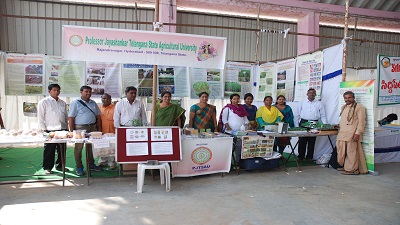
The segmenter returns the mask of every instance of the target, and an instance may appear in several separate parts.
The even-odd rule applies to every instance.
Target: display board
[[[377,102],[378,106],[391,105],[400,104],[400,57],[392,57],[380,55],[379,54],[377,63],[378,67],[379,86],[378,91],[378,100]]]
[[[190,97],[193,99],[199,99],[198,95],[202,92],[206,92],[209,93],[209,99],[223,99],[223,94],[222,90],[223,84],[222,85],[224,71],[221,69],[216,69],[196,68],[190,68]]]
[[[307,91],[311,88],[316,89],[316,95],[314,99],[319,100],[321,96],[322,79],[323,57],[323,51],[318,51],[311,54],[302,55],[297,57],[296,64],[296,80],[295,93],[295,97],[294,101],[301,101],[307,99]]]
[[[116,146],[116,161],[119,163],[131,163],[146,162],[149,160],[156,160],[166,162],[181,161],[181,139],[180,128],[176,126],[172,127],[121,127],[116,129],[116,137],[117,141]]]
[[[259,66],[258,69],[257,84],[255,98],[256,101],[264,101],[264,97],[269,96],[270,96],[274,99],[277,97],[272,94],[275,94],[275,89],[274,89],[276,81],[276,64],[274,63],[267,63]]]

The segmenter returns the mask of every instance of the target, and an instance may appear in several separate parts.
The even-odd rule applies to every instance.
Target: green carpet
[[[287,167],[297,167],[297,162],[296,164],[295,156],[292,155],[289,160],[286,166]],[[300,167],[301,166],[307,166],[318,165],[314,162],[316,161],[310,162],[308,162],[304,160],[305,161],[299,162]],[[283,156],[283,157],[288,158],[290,154],[291,153],[285,153],[284,151]],[[281,159],[280,165],[284,166],[285,161],[282,161]]]
[[[43,147],[37,147],[33,148],[0,148],[0,156],[3,158],[0,162],[0,181],[29,180],[62,179],[62,171],[58,171],[53,168],[53,174],[49,175],[45,175],[42,167],[43,153]],[[66,167],[71,171],[66,172],[66,177],[69,178],[86,177],[86,170],[84,176],[77,176],[75,172],[76,166],[73,153],[73,147],[67,149]],[[100,172],[91,172],[91,177],[118,177],[118,170],[108,170],[108,168],[104,168],[104,170]],[[82,161],[85,162],[86,160],[84,155]],[[97,159],[94,160],[97,162]]]

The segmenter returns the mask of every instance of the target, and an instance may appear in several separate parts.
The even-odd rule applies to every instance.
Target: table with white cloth
[[[6,139],[6,138],[0,140],[0,145],[5,146],[15,145],[28,144],[58,144],[60,148],[63,174],[63,178],[58,180],[49,180],[49,182],[56,181],[62,181],[63,186],[65,186],[65,180],[67,179],[65,173],[65,169],[66,155],[64,155],[66,149],[63,149],[64,145],[69,141],[66,139],[54,139],[48,140],[47,138],[43,137],[35,136],[37,137],[23,137],[17,136],[19,137],[10,137]],[[16,177],[37,176],[48,176],[46,175],[20,175]],[[39,180],[39,182],[43,182],[43,180]]]
[[[394,128],[387,127],[383,127],[375,128],[374,137],[374,162],[377,163],[396,162],[400,162],[400,127],[391,126]]]
[[[172,162],[172,177],[186,177],[218,173],[229,173],[231,166],[231,162],[233,138],[228,137],[201,138],[188,136],[182,136],[181,142],[182,150],[182,160],[179,162]]]

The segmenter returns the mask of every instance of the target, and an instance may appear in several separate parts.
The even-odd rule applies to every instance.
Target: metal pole
[[[260,31],[257,31],[256,34],[256,42],[255,57],[255,62],[259,61],[258,60],[258,53],[259,45],[260,35]],[[257,23],[257,29],[260,30],[260,5],[258,8]]]
[[[158,67],[159,66],[155,65],[153,67],[153,76],[152,95],[152,102],[151,121],[151,125],[154,126],[156,125],[156,114],[157,110],[156,106],[157,96],[157,89],[158,71]],[[154,22],[159,22],[159,0],[156,0],[155,3],[155,13]],[[155,33],[159,31],[159,27],[158,29],[156,25],[154,28]]]
[[[346,68],[347,50],[347,46],[348,40],[347,42],[348,32],[348,28],[349,10],[349,0],[346,0],[346,10],[345,15],[344,32],[344,39],[345,45],[343,51],[342,71],[342,82],[345,82],[346,80]]]

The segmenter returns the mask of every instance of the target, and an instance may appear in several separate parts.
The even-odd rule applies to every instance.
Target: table
[[[202,138],[182,136],[181,144],[182,146],[182,160],[179,162],[172,162],[172,177],[186,177],[218,173],[227,173],[230,171],[231,163],[233,137]]]
[[[269,135],[273,135],[276,137],[310,137],[327,136],[329,141],[333,151],[335,147],[333,144],[331,140],[330,135],[336,135],[338,134],[338,130],[329,130],[327,131],[320,131],[319,133],[315,134],[304,131],[289,131],[289,132],[285,134],[273,133],[266,133]],[[295,156],[295,152],[294,151],[298,144],[299,140],[298,140],[294,146],[294,148],[290,141],[289,144],[289,145],[291,149],[291,152],[284,165],[286,171],[286,167],[287,163],[292,155],[297,158],[296,159],[296,163],[299,171],[301,171],[301,169],[299,165],[297,157]]]
[[[65,173],[65,169],[66,155],[64,155],[66,149],[63,149],[64,145],[62,145],[67,143],[67,139],[54,139],[50,140],[50,141],[45,138],[12,138],[8,139],[4,139],[0,141],[0,145],[30,144],[40,144],[45,143],[58,144],[60,148],[63,174],[63,178],[59,180],[39,181],[33,181],[36,182],[46,182],[61,181],[63,182],[63,186],[65,186],[65,182],[66,178]],[[46,175],[31,175],[34,176],[48,176]],[[12,176],[10,177],[14,177],[16,176]],[[24,175],[19,175],[22,176]]]
[[[379,128],[375,128],[374,143],[374,163],[400,162],[400,131],[397,127],[397,129],[381,127],[377,127]]]

